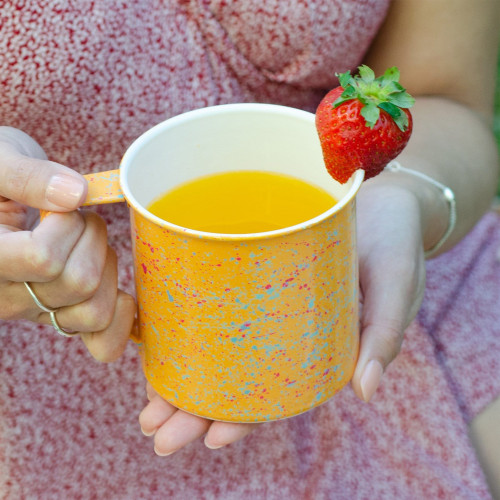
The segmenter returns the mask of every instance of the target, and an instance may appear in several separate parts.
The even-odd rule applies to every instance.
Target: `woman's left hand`
[[[376,390],[387,367],[399,353],[403,340],[404,332],[419,310],[424,295],[426,270],[422,232],[422,207],[413,191],[406,185],[411,179],[396,178],[386,182],[387,175],[383,173],[379,177],[365,183],[359,192],[357,206],[359,270],[361,298],[360,320],[361,340],[359,357],[352,381],[352,387],[360,399],[369,401]]]
[[[358,196],[358,240],[361,298],[361,346],[357,365],[352,381],[352,387],[360,399],[369,402],[379,384],[384,370],[399,352],[402,343],[404,331],[415,316],[421,304],[425,285],[425,265],[422,239],[420,205],[412,191],[397,183],[387,184],[378,180],[364,185]],[[210,448],[218,448],[237,441],[249,434],[258,424],[243,424],[211,421],[179,410],[160,397],[148,384],[149,403],[142,412],[139,419],[144,434],[154,436],[155,450],[158,455],[167,455],[206,434],[204,443]]]

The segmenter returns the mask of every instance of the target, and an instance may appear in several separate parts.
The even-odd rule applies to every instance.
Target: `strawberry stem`
[[[388,68],[382,76],[376,78],[372,69],[365,65],[358,67],[359,75],[352,76],[349,71],[336,75],[344,91],[333,104],[334,109],[347,101],[358,99],[363,105],[361,114],[365,119],[366,124],[369,128],[373,128],[379,119],[381,109],[390,115],[400,130],[405,131],[408,126],[408,117],[401,109],[410,108],[415,103],[414,99],[399,82],[400,73],[397,67]]]

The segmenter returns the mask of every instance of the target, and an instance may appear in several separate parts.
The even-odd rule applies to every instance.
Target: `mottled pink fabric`
[[[301,416],[262,426],[246,439],[227,448],[210,452],[199,441],[168,458],[154,456],[151,440],[141,435],[136,419],[145,402],[144,384],[135,347],[130,345],[122,359],[111,365],[95,363],[80,342],[59,337],[51,328],[20,322],[0,323],[0,498],[5,499],[276,499],[490,499],[480,468],[467,436],[467,422],[500,392],[500,265],[495,256],[500,244],[500,218],[489,213],[457,248],[430,263],[427,292],[421,312],[408,331],[401,355],[389,368],[372,403],[363,405],[348,387],[324,405]],[[0,3],[0,123],[19,127],[37,139],[52,159],[86,172],[116,167],[125,149],[140,133],[163,119],[191,109],[220,103],[250,101],[272,102],[313,110],[326,89],[335,84],[335,72],[357,67],[385,15],[388,0],[276,0],[256,1],[192,0],[40,0],[36,2],[13,0]],[[119,254],[121,287],[133,292],[127,209],[122,205],[97,208],[109,224],[110,242]]]

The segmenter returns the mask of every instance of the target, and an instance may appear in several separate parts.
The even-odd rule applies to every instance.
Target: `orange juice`
[[[150,212],[164,220],[183,227],[201,231],[231,234],[242,234],[271,231],[295,225],[316,217],[332,207],[336,201],[330,194],[321,188],[294,177],[270,172],[254,171],[232,171],[201,177],[181,185],[167,192],[152,202],[148,208]]]

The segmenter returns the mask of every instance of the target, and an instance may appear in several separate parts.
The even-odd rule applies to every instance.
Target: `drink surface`
[[[323,189],[291,176],[269,172],[253,171],[235,171],[215,174],[199,178],[178,186],[159,197],[148,206],[149,211],[162,219],[177,225],[191,229],[208,232],[232,234],[243,234],[270,231],[292,226],[314,218],[332,207],[337,201]]]

